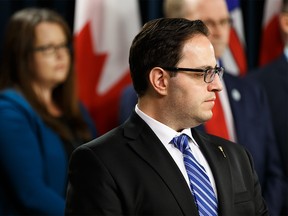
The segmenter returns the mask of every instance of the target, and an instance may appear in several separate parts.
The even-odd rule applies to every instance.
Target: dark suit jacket
[[[276,139],[279,146],[281,157],[282,165],[284,166],[284,170],[286,181],[286,187],[288,183],[288,62],[284,54],[278,58],[274,61],[264,67],[250,73],[252,79],[257,79],[264,87],[266,91],[272,115],[273,127],[276,135]],[[288,193],[286,188],[286,199],[287,199],[285,203],[286,207],[285,214],[288,215]]]
[[[236,133],[238,139],[237,142],[245,147],[252,155],[255,165],[255,169],[258,175],[262,189],[264,197],[271,213],[279,216],[284,197],[283,193],[284,189],[283,168],[280,161],[279,150],[272,127],[270,112],[265,91],[260,86],[260,84],[249,79],[241,79],[225,72],[223,77],[225,84],[234,121]],[[124,122],[134,108],[137,101],[137,96],[132,85],[123,90],[120,102],[120,122]],[[199,129],[204,131],[204,127],[200,125]]]
[[[236,141],[245,147],[251,154],[255,163],[255,168],[259,178],[263,193],[264,198],[268,204],[269,212],[273,215],[279,215],[284,201],[284,196],[283,192],[285,187],[283,172],[283,167],[280,160],[280,153],[273,129],[273,124],[271,118],[271,113],[267,99],[267,96],[264,90],[256,80],[247,79],[241,80],[226,73],[224,79],[234,120],[238,140]],[[238,102],[233,96],[233,92],[235,95],[235,89],[240,93],[241,98]]]
[[[123,125],[79,148],[73,153],[70,163],[68,192],[67,196],[66,215],[81,215],[85,214],[106,215],[198,215],[191,192],[181,172],[168,152],[151,129],[134,111],[129,120]],[[197,132],[192,128],[192,134],[199,145],[211,168],[215,179],[218,194],[219,210],[219,215],[225,216],[250,215],[268,215],[266,206],[261,196],[260,186],[250,157],[243,147],[217,137]],[[221,145],[225,152],[226,158],[217,147]]]

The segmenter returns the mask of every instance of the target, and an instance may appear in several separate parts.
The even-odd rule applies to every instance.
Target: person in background
[[[234,141],[244,146],[251,153],[254,160],[256,172],[258,174],[264,198],[267,203],[270,215],[279,215],[284,198],[283,193],[285,186],[283,168],[280,159],[280,154],[278,146],[272,126],[271,113],[267,99],[266,93],[257,81],[252,82],[244,77],[243,79],[234,76],[227,72],[223,77],[223,90],[219,95],[219,103],[223,111],[228,136],[226,138]],[[209,2],[202,0],[164,0],[164,14],[168,17],[176,17],[180,16],[189,19],[201,19],[208,26],[210,34],[209,38],[215,50],[216,59],[221,63],[221,58],[228,46],[230,30],[233,21],[229,15],[227,5],[225,0],[209,0]],[[204,125],[204,129],[208,132],[220,136],[226,135],[216,130],[220,127],[220,119],[213,119],[216,115]],[[178,4],[179,10],[177,8]]]
[[[257,82],[249,82],[245,79],[241,79],[225,72],[223,76],[223,90],[217,94],[219,99],[215,101],[215,106],[218,105],[217,110],[213,107],[213,115],[212,119],[196,128],[207,132],[241,144],[252,154],[254,160],[255,166],[262,188],[263,195],[268,205],[270,212],[276,215],[279,214],[284,197],[282,192],[284,187],[283,170],[280,160],[280,155],[278,147],[272,127],[270,112],[266,96],[264,91]],[[208,37],[214,47],[217,64],[221,64],[221,58],[228,46],[230,28],[232,23],[225,0],[211,0],[207,1],[201,0],[166,0],[164,3],[164,11],[165,17],[182,17],[190,20],[201,19],[208,27],[210,33]],[[137,101],[137,95],[132,86],[128,86],[122,93],[119,112],[122,124],[134,108]],[[223,109],[223,113],[219,112]],[[222,113],[222,119],[220,118]]]
[[[249,73],[248,78],[255,79],[259,81],[264,87],[267,91],[268,100],[272,113],[273,127],[276,135],[276,139],[280,149],[282,165],[284,166],[284,171],[286,183],[286,187],[284,207],[279,215],[288,215],[288,156],[288,99],[288,0],[283,0],[282,9],[279,15],[279,22],[283,40],[285,45],[283,54],[278,58],[272,62],[265,66]]]
[[[223,88],[221,80],[224,71],[222,67],[217,66],[213,47],[208,38],[208,29],[202,21],[198,20],[192,21],[180,18],[160,18],[146,23],[134,39],[130,48],[129,62],[131,76],[135,90],[139,96],[135,109],[125,123],[96,139],[77,148],[72,154],[69,169],[69,180],[65,215],[218,215],[226,216],[255,215],[268,215],[266,204],[262,198],[260,185],[249,153],[241,146],[224,139],[201,132],[197,132],[194,128],[210,119],[213,115],[212,110],[215,103],[216,95]]]
[[[0,170],[1,174],[0,187],[0,215],[64,215],[65,199],[66,195],[68,162],[71,152],[78,146],[96,137],[96,131],[91,119],[82,105],[78,102],[75,92],[75,75],[73,69],[73,60],[70,49],[71,39],[71,33],[67,24],[61,16],[52,10],[40,8],[25,8],[12,15],[8,23],[3,50],[3,60],[0,75]]]

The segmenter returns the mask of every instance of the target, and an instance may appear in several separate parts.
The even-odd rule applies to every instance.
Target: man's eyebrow
[[[210,65],[205,65],[197,67],[194,68],[196,69],[209,69],[213,68],[217,67],[217,64],[213,67]]]

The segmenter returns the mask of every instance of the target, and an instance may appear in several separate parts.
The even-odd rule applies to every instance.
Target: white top
[[[222,78],[222,83],[223,87],[222,91],[218,92],[219,99],[223,110],[224,118],[226,125],[230,141],[237,142],[236,130],[235,129],[234,119],[232,113],[230,104],[227,90],[225,84],[224,80]],[[233,89],[231,90],[232,98],[235,100],[240,100],[241,98],[241,96],[238,90],[237,89]],[[221,65],[221,64],[218,59],[217,61],[217,65]]]
[[[174,137],[178,136],[183,133],[187,135],[191,138],[188,143],[195,158],[204,168],[210,180],[213,189],[217,198],[217,192],[213,175],[209,165],[207,161],[201,151],[198,145],[192,136],[190,128],[185,129],[180,132],[178,132],[156,120],[150,117],[139,109],[136,104],[135,109],[136,113],[146,122],[156,135],[167,150],[177,165],[184,177],[190,189],[189,179],[184,164],[182,152],[178,148],[174,146],[171,142]]]
[[[237,142],[237,137],[236,135],[234,121],[232,113],[230,104],[226,87],[224,82],[222,81],[223,88],[222,91],[218,92],[219,100],[220,100],[223,111],[224,116],[230,141]],[[240,94],[237,89],[232,89],[232,96],[234,100],[235,98],[234,94]]]
[[[284,48],[284,53],[286,57],[286,58],[288,62],[288,41]]]

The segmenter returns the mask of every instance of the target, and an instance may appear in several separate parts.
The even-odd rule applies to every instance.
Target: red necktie
[[[216,97],[215,104],[212,110],[213,112],[213,116],[210,120],[205,123],[205,128],[206,132],[229,140],[229,136],[225,119],[221,103],[219,98],[219,94],[217,93],[216,92]]]

